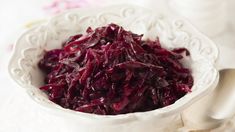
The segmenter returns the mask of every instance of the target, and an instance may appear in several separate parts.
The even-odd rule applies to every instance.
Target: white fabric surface
[[[24,90],[19,87],[12,81],[10,79],[7,72],[7,63],[10,55],[9,48],[9,44],[13,43],[17,36],[24,30],[23,25],[29,21],[43,18],[48,16],[42,9],[43,5],[50,3],[48,0],[2,0],[0,2],[0,64],[0,125],[0,132],[41,132],[45,131],[52,132],[68,132],[69,128],[65,125],[61,119],[50,115],[42,111],[40,106],[33,102],[27,95]],[[218,42],[222,42],[223,38],[214,38],[214,40]],[[159,0],[159,4],[155,6],[165,9],[161,5],[162,0]],[[137,5],[139,1],[141,5],[142,0],[137,0]],[[221,128],[216,131],[225,131]],[[114,3],[110,1],[106,4]],[[229,40],[232,38],[227,38]]]

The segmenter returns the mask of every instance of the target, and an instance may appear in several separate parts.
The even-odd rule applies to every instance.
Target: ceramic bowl
[[[213,90],[217,84],[218,80],[218,72],[215,67],[215,63],[218,55],[218,50],[215,44],[205,36],[199,32],[190,24],[186,21],[170,15],[161,15],[154,13],[150,10],[139,7],[126,5],[121,5],[102,8],[90,9],[77,9],[62,13],[52,18],[45,23],[31,29],[20,35],[20,36],[15,45],[13,55],[9,63],[9,71],[11,78],[23,88],[33,100],[39,104],[44,110],[62,118],[69,124],[74,124],[73,129],[77,131],[90,132],[142,132],[147,130],[150,132],[173,130],[180,126],[180,113],[190,105]],[[90,26],[94,28],[105,25],[110,23],[115,23],[122,26],[126,29],[139,34],[144,34],[144,38],[154,39],[158,36],[163,46],[167,48],[186,47],[191,53],[191,59],[184,62],[184,64],[190,68],[195,81],[192,91],[177,101],[173,104],[166,107],[146,112],[140,112],[110,116],[105,116],[83,113],[65,109],[48,100],[47,95],[38,88],[43,85],[43,75],[37,66],[38,61],[43,57],[44,50],[59,48],[62,42],[72,35],[79,33],[84,33],[86,28]]]

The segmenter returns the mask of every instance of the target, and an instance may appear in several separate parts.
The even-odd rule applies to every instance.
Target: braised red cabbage
[[[46,51],[44,56],[38,64],[39,68],[46,73],[45,81],[45,85],[39,88],[48,94],[50,100],[59,105],[66,108],[82,112],[104,115],[114,115],[135,112],[140,112],[152,110],[170,105],[190,91],[193,84],[193,78],[189,69],[184,67],[180,62],[181,59],[190,55],[189,51],[184,48],[180,48],[168,50],[162,47],[158,38],[154,41],[150,40],[142,40],[142,35],[138,35],[126,30],[115,24],[108,24],[110,25],[93,29],[89,27],[84,35],[80,34],[70,37],[67,41],[62,44],[62,48]]]

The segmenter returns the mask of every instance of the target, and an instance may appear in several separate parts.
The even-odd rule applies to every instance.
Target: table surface
[[[41,132],[46,130],[53,132],[64,132],[68,130],[61,120],[57,120],[57,119],[48,114],[46,115],[40,111],[41,108],[32,101],[30,99],[27,95],[24,90],[20,88],[12,81],[10,79],[7,72],[7,64],[12,50],[12,46],[14,42],[17,37],[25,28],[46,18],[58,12],[67,8],[72,8],[72,6],[64,5],[66,0],[55,0],[58,2],[63,3],[56,8],[52,7],[48,7],[53,0],[19,0],[15,1],[11,0],[0,0],[0,19],[1,17],[0,26],[0,63],[1,61],[0,70],[0,80],[1,84],[0,93],[0,132]],[[235,33],[233,29],[233,24],[234,20],[230,19],[235,17],[230,16],[229,19],[230,23],[229,26],[225,32],[215,37],[210,38],[220,45],[225,43],[231,47],[235,48],[235,38],[233,37]],[[219,128],[213,130],[214,132],[227,131],[235,131],[234,123],[235,119],[229,121]],[[90,1],[81,0],[77,7],[81,7],[90,6],[92,2]],[[158,0],[159,2],[158,7],[166,10],[164,0]],[[136,0],[141,4],[142,0]],[[230,12],[232,16],[232,7],[229,12]],[[125,1],[126,2],[130,2],[133,0]],[[106,4],[114,3],[115,2],[110,2]],[[53,124],[58,124],[54,127]],[[73,1],[75,0],[70,0],[70,2]]]

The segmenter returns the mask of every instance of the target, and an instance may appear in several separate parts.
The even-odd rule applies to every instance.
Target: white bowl
[[[22,34],[17,41],[14,49],[14,53],[9,64],[9,72],[13,80],[18,83],[20,87],[23,87],[30,97],[46,110],[61,117],[69,124],[74,124],[75,131],[92,132],[142,132],[147,130],[149,132],[164,131],[176,128],[180,121],[180,113],[191,104],[210,92],[217,85],[218,79],[218,72],[215,68],[215,62],[218,55],[218,50],[213,42],[199,32],[186,21],[169,15],[157,15],[149,10],[134,6],[122,5],[96,9],[77,9],[66,12],[52,18],[46,23],[31,29]],[[37,66],[37,62],[42,58],[45,49],[51,49],[60,47],[62,42],[68,38],[71,35],[79,33],[83,33],[88,26],[97,27],[111,23],[111,22],[122,26],[126,29],[131,30],[132,32],[144,34],[146,38],[155,38],[159,36],[163,46],[167,48],[186,47],[191,53],[191,60],[184,62],[191,68],[194,79],[194,85],[191,93],[189,93],[171,105],[166,107],[146,112],[140,112],[111,116],[105,116],[83,113],[65,109],[49,101],[46,94],[39,90],[39,87],[43,85],[43,75]]]

